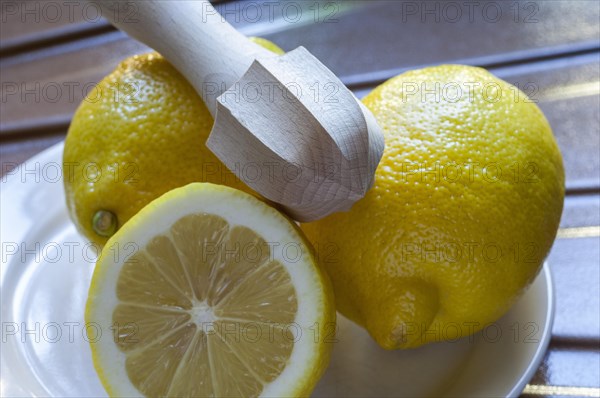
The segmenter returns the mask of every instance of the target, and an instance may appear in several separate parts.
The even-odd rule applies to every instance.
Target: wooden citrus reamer
[[[247,39],[220,16],[208,1],[168,1],[145,0],[133,2],[96,1],[105,17],[118,28],[158,51],[182,73],[202,97],[215,120],[207,145],[223,163],[248,185],[266,198],[283,206],[286,212],[299,221],[313,221],[336,211],[348,210],[373,184],[374,174],[384,148],[383,135],[373,116],[328,68],[302,47],[278,56]],[[135,6],[133,17],[125,19],[113,7]]]

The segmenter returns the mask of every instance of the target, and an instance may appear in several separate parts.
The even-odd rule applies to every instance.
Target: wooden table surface
[[[600,27],[600,1],[488,1],[466,2],[425,1],[316,1],[259,2],[220,1],[217,6],[232,24],[246,34],[266,37],[288,51],[302,44],[327,65],[360,97],[385,80],[405,70],[437,63],[462,63],[482,66],[527,92],[540,106],[549,120],[564,157],[567,179],[567,196],[558,236],[548,260],[554,277],[556,292],[556,315],[550,346],[541,365],[522,396],[600,396]],[[0,161],[3,175],[33,155],[64,139],[72,114],[89,89],[127,56],[148,51],[147,47],[116,31],[83,2],[1,0],[0,46],[1,102],[0,115]]]

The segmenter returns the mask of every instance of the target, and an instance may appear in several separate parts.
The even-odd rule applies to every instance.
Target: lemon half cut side
[[[311,248],[298,228],[276,210],[250,195],[228,187],[204,183],[195,183],[168,192],[146,206],[119,230],[107,243],[96,265],[86,308],[86,322],[101,328],[102,337],[90,341],[95,369],[110,396],[298,396],[309,395],[328,364],[335,321],[335,313],[329,280],[316,264]]]

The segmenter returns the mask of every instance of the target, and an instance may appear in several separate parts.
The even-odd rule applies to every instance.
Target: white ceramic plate
[[[79,235],[70,221],[65,206],[61,174],[62,144],[58,144],[29,160],[4,177],[0,186],[2,258],[0,274],[2,339],[1,344],[1,396],[101,397],[106,395],[94,371],[87,339],[97,338],[95,328],[85,328],[83,317],[88,288],[96,256],[94,248]],[[436,344],[409,351],[384,351],[377,346],[363,329],[340,316],[338,334],[330,367],[316,389],[314,396],[374,397],[391,396],[462,396],[485,397],[518,396],[538,367],[549,342],[554,310],[553,288],[549,268],[546,266],[526,293],[505,317],[476,335],[453,342]],[[451,335],[453,330],[439,331]]]

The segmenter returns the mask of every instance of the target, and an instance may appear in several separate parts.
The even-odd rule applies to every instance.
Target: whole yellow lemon
[[[434,341],[450,340],[476,332],[502,317],[537,274],[554,240],[562,210],[564,195],[564,173],[561,155],[549,125],[539,108],[521,91],[480,68],[455,65],[444,65],[405,73],[382,84],[364,99],[364,103],[373,113],[384,130],[386,145],[373,188],[347,212],[335,214],[302,227],[319,252],[320,261],[332,278],[338,311],[366,328],[379,345],[387,349],[416,347]]]
[[[63,158],[66,201],[71,218],[81,233],[97,244],[103,245],[116,230],[148,203],[171,189],[193,182],[208,182],[226,185],[252,193],[254,192],[227,169],[205,145],[213,124],[213,119],[201,98],[179,72],[157,52],[127,58],[91,91],[76,111],[66,137]],[[283,50],[265,39],[252,38],[259,44],[281,55]]]

